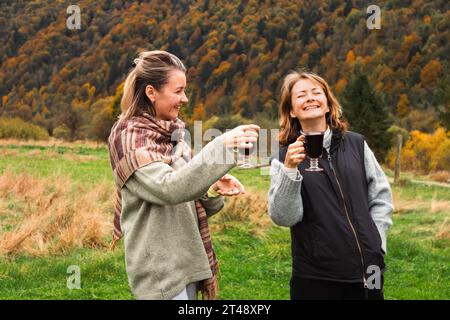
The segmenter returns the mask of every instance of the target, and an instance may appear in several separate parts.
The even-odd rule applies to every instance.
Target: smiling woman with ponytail
[[[201,292],[204,299],[216,299],[218,291],[218,263],[212,245],[207,218],[216,213],[223,207],[223,195],[231,196],[243,193],[244,189],[237,179],[226,173],[236,165],[235,154],[231,149],[251,147],[251,143],[256,141],[259,127],[254,125],[240,126],[218,137],[206,145],[202,151],[191,159],[191,150],[184,140],[184,123],[178,118],[179,110],[189,101],[185,95],[186,81],[186,69],[181,61],[174,55],[164,51],[142,52],[134,62],[134,66],[126,78],[121,105],[122,113],[112,129],[108,141],[110,160],[117,189],[116,196],[113,243],[124,237],[124,243],[127,274],[132,291],[137,299],[195,299],[197,290]],[[233,159],[232,163],[218,162],[214,155],[221,152],[229,153],[228,159]]]

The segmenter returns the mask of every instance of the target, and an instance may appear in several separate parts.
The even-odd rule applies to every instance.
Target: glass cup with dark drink
[[[240,168],[247,169],[255,167],[255,166],[256,165],[252,164],[251,159],[252,155],[256,153],[257,149],[257,144],[258,142],[256,138],[256,141],[252,142],[248,141],[247,143],[243,144],[236,148],[238,150],[234,150],[241,156],[238,158],[244,160],[238,165],[239,167]],[[256,137],[258,136],[258,132],[256,130],[252,129],[247,129],[248,132],[254,132],[256,133]]]
[[[324,132],[303,132],[302,130],[301,134],[305,136],[304,147],[305,145],[306,154],[310,159],[310,167],[304,170],[309,171],[323,171],[323,169],[318,167],[318,159],[322,154],[323,144]]]
[[[249,143],[252,145],[247,145],[247,147],[241,147],[237,148],[239,153],[239,154],[243,156],[243,162],[238,166],[241,168],[246,169],[253,168],[254,166],[251,162],[251,158],[250,160],[251,155],[255,152],[256,148],[256,142],[252,142],[254,143]]]

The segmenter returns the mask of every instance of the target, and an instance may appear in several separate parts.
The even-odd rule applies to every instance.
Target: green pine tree
[[[342,94],[341,100],[344,118],[348,121],[350,130],[364,135],[369,146],[374,152],[379,161],[383,161],[390,147],[390,135],[386,132],[390,126],[389,114],[384,106],[381,98],[376,92],[365,74],[358,71],[345,88]]]

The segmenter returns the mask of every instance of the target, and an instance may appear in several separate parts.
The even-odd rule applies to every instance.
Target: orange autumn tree
[[[403,118],[408,114],[409,108],[410,103],[407,95],[406,94],[402,94],[401,93],[400,98],[397,104],[397,108],[396,112],[398,117],[401,118]]]
[[[420,76],[421,82],[423,87],[428,87],[432,84],[436,82],[436,81],[439,77],[442,70],[442,66],[440,62],[434,59],[425,65],[420,74]]]

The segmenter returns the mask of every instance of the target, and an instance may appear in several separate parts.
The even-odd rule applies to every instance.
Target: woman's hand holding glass
[[[243,162],[238,166],[244,169],[248,169],[253,167],[253,165],[250,161],[250,157],[249,156],[255,152],[259,133],[260,127],[256,125],[251,124],[249,125],[245,125],[239,126],[224,135],[224,142],[227,147],[232,147],[233,151],[243,156]]]
[[[247,125],[242,125],[235,128],[234,129],[223,134],[225,146],[229,148],[248,149],[253,147],[253,143],[256,143],[258,138],[260,128],[258,125],[251,124]]]
[[[305,137],[302,135],[300,135],[295,142],[289,145],[287,153],[285,158],[284,165],[287,168],[297,168],[300,163],[303,162],[306,156],[305,151],[304,145]]]

